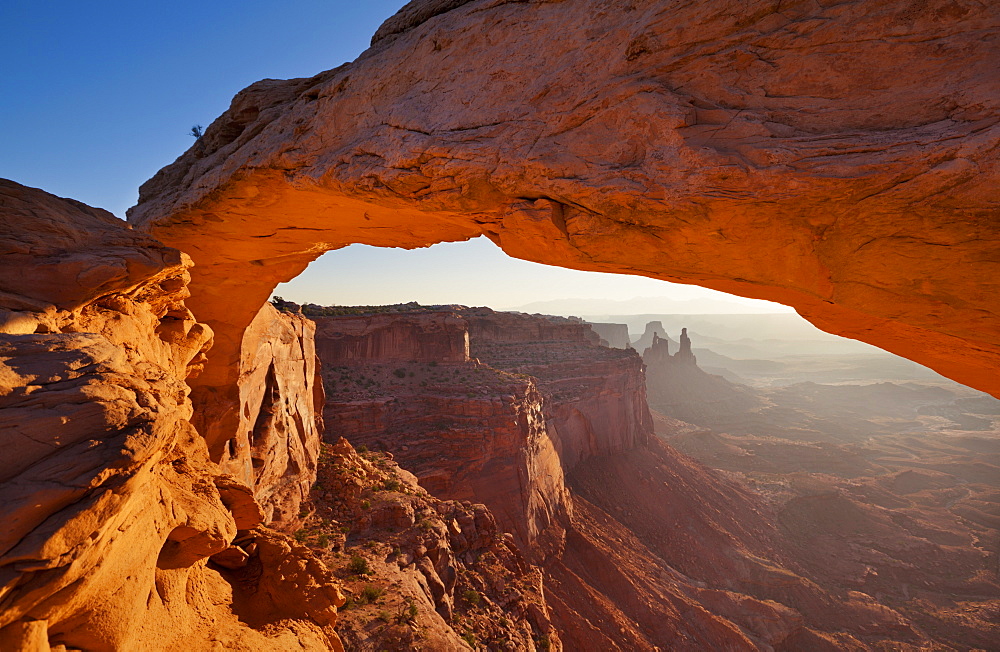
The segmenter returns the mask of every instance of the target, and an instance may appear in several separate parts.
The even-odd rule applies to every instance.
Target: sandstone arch
[[[872,343],[932,367],[946,375],[999,396],[1000,328],[1000,189],[998,178],[1000,7],[968,0],[829,2],[686,3],[595,0],[432,2],[417,0],[389,20],[359,60],[308,79],[259,81],[241,93],[194,147],[144,185],[129,220],[195,258],[192,307],[216,332],[216,346],[195,392],[218,397],[232,383],[241,332],[276,283],[290,279],[322,252],[356,242],[414,248],[486,234],[515,257],[581,269],[641,274],[789,304],[822,329]]]
[[[213,599],[229,585],[205,560],[262,517],[248,489],[209,461],[202,434],[217,459],[237,414],[234,391],[243,332],[276,283],[292,277],[320,253],[352,242],[411,247],[487,234],[513,255],[571,267],[642,274],[788,303],[822,327],[882,346],[999,395],[995,371],[1000,348],[998,321],[997,58],[1000,8],[972,0],[697,3],[577,1],[420,0],[380,28],[372,48],[356,62],[309,79],[259,82],[243,92],[196,146],[146,185],[130,220],[195,259],[190,300],[185,304],[188,259],[93,209],[5,184],[2,228],[10,266],[0,268],[5,332],[18,339],[2,351],[13,363],[7,386],[42,390],[6,396],[9,422],[25,422],[42,440],[65,432],[16,412],[37,407],[54,419],[81,405],[96,407],[68,431],[77,438],[39,465],[31,448],[4,467],[14,500],[6,501],[0,646],[14,647],[74,631],[88,647],[95,633],[117,642],[224,634],[265,650],[274,646]],[[288,577],[291,563],[308,570],[281,606],[309,606],[301,620],[329,625],[343,597],[309,558],[261,532],[258,545],[275,550],[274,578]],[[199,371],[210,332],[197,321],[209,321],[217,339],[201,374],[193,379],[197,433],[184,382]],[[180,569],[158,555],[176,544],[193,565]],[[213,590],[188,596],[181,590],[191,578]],[[310,625],[303,636],[321,646],[323,632]]]

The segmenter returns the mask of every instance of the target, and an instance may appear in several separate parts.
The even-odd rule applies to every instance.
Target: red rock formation
[[[390,22],[358,61],[307,79],[261,81],[242,92],[187,153],[144,185],[130,220],[193,256],[198,265],[192,306],[218,333],[217,359],[199,383],[217,388],[231,383],[241,333],[276,283],[293,277],[321,252],[353,243],[410,248],[486,234],[513,256],[573,268],[646,275],[788,304],[823,329],[883,347],[971,385],[1000,395],[1000,327],[997,217],[1000,113],[996,80],[1000,7],[971,0],[928,0],[917,9],[908,0],[782,5],[773,2],[611,3],[606,0],[525,3],[416,1]]]
[[[242,418],[239,382],[245,331],[277,282],[291,278],[320,253],[352,242],[411,247],[487,234],[512,255],[575,268],[643,274],[786,303],[823,328],[877,344],[1000,396],[1000,311],[997,307],[998,106],[996,80],[998,7],[965,0],[803,4],[709,2],[641,5],[594,0],[530,3],[418,0],[386,24],[359,61],[309,79],[261,82],[244,91],[187,153],[145,185],[132,220],[196,261],[190,307],[215,330],[216,347],[197,378],[209,333],[184,306],[186,262],[181,254],[121,227],[106,213],[4,183],[0,303],[5,333],[0,402],[17,427],[3,430],[18,453],[7,465],[3,522],[11,528],[0,557],[0,642],[12,648],[47,640],[90,649],[143,647],[145,640],[169,646],[194,638],[233,648],[336,646],[325,630],[338,597],[323,577],[264,543],[249,557],[264,565],[251,606],[229,599],[233,577],[209,565],[205,558],[233,548],[235,534],[257,518],[241,486],[214,467]],[[204,443],[191,429],[186,377],[199,410],[217,406]],[[278,595],[273,579],[301,570],[300,590]],[[258,599],[293,621],[258,622]],[[906,628],[887,617],[882,631]]]
[[[389,454],[368,452],[359,454],[342,438],[334,445],[324,444],[319,480],[314,497],[316,511],[298,537],[314,548],[337,571],[352,599],[342,611],[338,631],[349,649],[406,650],[466,650],[474,639],[491,649],[562,650],[560,638],[550,622],[541,570],[527,563],[510,534],[502,534],[486,505],[440,500],[419,486],[414,476],[396,465]]]
[[[803,567],[795,544],[778,524],[773,509],[756,494],[656,441],[620,454],[591,458],[568,475],[576,509],[563,558],[549,568],[549,593],[554,619],[568,648],[587,649],[597,640],[601,649],[652,650],[656,647],[681,650],[729,649],[845,650],[898,649],[929,644],[929,638],[902,612],[879,603],[866,594],[844,590],[842,585],[818,585]]]
[[[690,340],[683,328],[680,338],[679,350],[674,354],[670,354],[669,340],[662,338],[654,332],[651,346],[644,351],[643,358],[646,369],[647,396],[651,408],[668,417],[694,424],[725,430],[729,425],[746,423],[751,417],[751,412],[762,405],[763,401],[749,388],[732,383],[720,376],[709,374],[698,367],[696,356],[692,353]]]
[[[328,438],[343,437],[374,450],[388,450],[437,497],[484,503],[532,556],[541,556],[561,549],[569,505],[558,455],[546,427],[541,396],[531,378],[516,377],[468,360],[468,322],[453,313],[423,313],[317,318],[317,348],[323,361],[324,380],[328,397],[324,413]],[[573,332],[580,332],[579,324],[572,324]]]
[[[402,362],[466,362],[469,358],[469,336],[466,324],[451,313],[421,312],[403,314],[377,314],[355,318],[335,318],[313,317],[318,329],[317,341],[320,356],[326,360],[348,363],[355,361]]]
[[[600,338],[587,323],[575,318],[568,318],[545,315],[528,315],[521,313],[497,312],[485,307],[461,309],[461,315],[467,320],[470,339],[480,345],[487,343],[512,343],[517,344],[547,342],[586,342],[597,346]]]
[[[654,431],[647,403],[642,361],[633,349],[612,349],[596,345],[595,335],[586,324],[556,318],[497,312],[484,308],[462,310],[470,325],[470,350],[472,355],[498,369],[537,378],[540,390],[546,398],[545,409],[548,430],[554,441],[564,470],[569,471],[579,462],[592,456],[630,449],[647,441]]]
[[[330,436],[346,436],[356,444],[394,452],[405,466],[417,474],[423,486],[443,497],[485,502],[522,543],[544,556],[559,551],[569,509],[561,474],[590,456],[625,450],[645,442],[654,431],[646,403],[641,359],[631,350],[616,350],[596,345],[594,332],[580,320],[495,312],[487,308],[461,309],[458,314],[378,315],[379,328],[370,328],[371,317],[319,317],[318,349],[323,357],[328,400],[325,416]],[[471,355],[491,366],[432,367],[420,364],[406,365],[367,357],[367,364],[359,365],[354,350],[375,351],[378,345],[355,339],[350,348],[336,346],[346,332],[369,332],[372,339],[384,338],[383,333],[418,333],[409,326],[418,316],[426,326],[407,344],[397,337],[393,350],[415,351],[435,348],[425,334],[434,320],[453,325],[467,324]],[[436,330],[445,342],[459,339],[442,327]],[[332,345],[324,341],[328,333],[336,334]],[[444,343],[437,350],[449,351]]]
[[[322,420],[323,390],[314,343],[315,323],[299,314],[278,311],[265,303],[244,335],[241,361],[239,429],[229,438],[219,463],[224,470],[235,475],[254,489],[254,494],[264,511],[265,522],[284,531],[295,529],[300,521],[300,504],[308,495],[316,474],[317,457],[323,429]],[[222,422],[207,409],[196,415],[193,421],[201,433],[209,433]]]
[[[0,186],[0,250],[14,252],[1,268],[0,297],[5,332],[0,335],[0,441],[7,453],[0,467],[0,650],[48,650],[50,645],[89,650],[161,649],[212,641],[228,649],[340,649],[333,627],[340,594],[306,550],[293,550],[277,535],[254,529],[262,515],[249,489],[210,461],[205,443],[190,423],[192,407],[184,380],[198,373],[212,331],[196,321],[186,307],[189,259],[129,228],[108,213],[5,181]],[[229,551],[239,553],[249,570],[240,575],[209,562],[209,557]],[[251,604],[240,600],[243,591],[256,592]]]
[[[667,345],[667,350],[669,353],[669,345],[671,342],[660,320],[648,322],[642,335],[634,342],[634,347],[640,354],[644,356],[646,352],[653,344],[654,338],[658,338],[664,341]]]

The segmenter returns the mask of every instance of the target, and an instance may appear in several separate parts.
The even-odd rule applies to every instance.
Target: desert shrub
[[[390,478],[383,481],[383,486],[384,490],[389,491],[399,491],[400,485],[399,480],[394,478]]]
[[[478,606],[480,602],[480,596],[478,592],[473,589],[469,589],[464,592],[463,597],[466,602],[467,603],[473,606]]]
[[[370,573],[369,565],[367,559],[359,555],[352,555],[348,568],[351,573],[358,575],[366,575]]]
[[[475,635],[472,631],[467,631],[462,635],[462,639],[466,641],[471,647],[475,648],[477,644],[477,640]]]
[[[412,599],[408,599],[405,605],[401,609],[399,614],[397,617],[397,621],[401,623],[405,622],[409,623],[414,621],[418,613],[418,608],[416,604]]]
[[[393,373],[396,377],[401,378],[405,378],[407,374],[406,370],[402,368],[399,368],[395,370],[394,369]]]
[[[361,597],[368,603],[372,603],[378,599],[383,594],[383,589],[370,585],[366,585],[362,591]]]

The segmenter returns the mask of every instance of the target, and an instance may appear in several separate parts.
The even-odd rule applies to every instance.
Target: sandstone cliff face
[[[652,421],[646,401],[645,380],[642,361],[633,349],[619,350],[595,345],[595,335],[588,325],[555,318],[496,312],[480,307],[461,312],[470,323],[470,354],[498,369],[537,378],[540,390],[545,397],[545,414],[550,435],[555,442],[564,471],[569,472],[579,462],[592,456],[626,450],[648,441],[653,431]]]
[[[414,247],[486,234],[512,256],[573,268],[646,275],[788,304],[823,329],[880,346],[975,387],[1000,395],[1000,346],[998,193],[1000,114],[995,62],[1000,56],[1000,6],[975,0],[881,0],[829,3],[716,0],[689,4],[609,1],[535,2],[416,0],[385,26],[371,48],[356,61],[308,79],[262,81],[241,92],[192,149],[145,184],[130,220],[196,258],[195,311],[217,331],[219,357],[198,383],[221,387],[239,354],[239,335],[276,283],[291,278],[322,252],[352,243]]]
[[[318,330],[317,340],[321,357],[330,361],[427,362],[466,362],[469,358],[469,336],[466,324],[451,313],[436,313],[431,312],[401,315],[379,314],[356,318],[336,318],[312,317]]]
[[[635,352],[597,346],[598,338],[588,325],[577,320],[496,312],[486,308],[467,308],[454,314],[380,315],[381,329],[369,329],[370,317],[318,317],[317,347],[323,357],[328,398],[325,416],[329,437],[345,436],[358,445],[392,451],[403,465],[419,477],[422,485],[441,497],[482,501],[490,507],[503,526],[517,534],[521,543],[545,556],[559,551],[570,510],[562,475],[587,457],[630,449],[647,441],[654,429],[646,402],[642,361]],[[383,338],[382,332],[409,332],[408,325],[416,318],[466,325],[470,352],[477,361],[463,366],[392,362],[370,357],[359,365],[353,349],[374,350],[377,346],[360,340],[349,349],[336,347],[344,333],[365,328],[373,339]],[[419,349],[434,349],[429,340],[414,338],[408,346],[398,339],[395,346],[416,356]],[[445,342],[459,339],[442,327],[436,330]],[[333,345],[324,341],[328,332],[337,334]],[[339,351],[347,351],[344,358],[331,357]],[[391,327],[392,320],[399,320],[401,328]],[[449,351],[444,343],[436,349]]]
[[[559,341],[588,343],[597,345],[600,338],[588,324],[578,319],[544,315],[528,315],[520,313],[497,312],[485,307],[467,308],[461,311],[462,316],[467,320],[470,339],[480,345],[487,343],[511,343],[516,344]]]
[[[400,463],[419,478],[421,485],[439,497],[458,500],[473,500],[488,505],[503,529],[512,532],[526,551],[543,556],[561,548],[569,505],[558,454],[546,427],[542,397],[531,378],[512,376],[468,359],[468,322],[454,313],[417,313],[413,314],[317,318],[317,348],[323,361],[327,400],[324,412],[328,439],[342,437],[373,450],[392,451]],[[389,332],[394,343],[384,359],[376,356]],[[360,332],[349,347],[341,346],[345,333]],[[353,352],[357,350],[374,352],[361,359]],[[437,351],[444,360],[426,359]]]
[[[290,531],[300,523],[300,504],[308,495],[316,474],[317,458],[322,431],[323,388],[315,348],[315,323],[301,315],[278,311],[267,302],[262,308],[244,335],[240,380],[238,386],[241,406],[239,428],[225,446],[220,462],[222,468],[253,487],[255,497],[263,509],[265,521],[278,529]],[[217,424],[207,406],[193,421],[203,433]]]
[[[340,593],[307,551],[294,552],[276,535],[255,529],[262,515],[248,488],[210,462],[204,441],[191,425],[192,407],[184,380],[198,374],[212,332],[193,318],[186,305],[189,259],[128,227],[105,212],[8,182],[0,184],[0,247],[5,258],[0,289],[4,331],[0,336],[0,436],[6,454],[0,472],[3,489],[0,522],[0,649],[48,650],[50,644],[90,650],[165,649],[193,640],[214,641],[226,648],[273,649],[338,649],[333,628]],[[243,557],[253,574],[243,577],[208,562],[210,557],[231,549],[236,539],[252,553]],[[261,591],[251,603],[241,602],[240,590]],[[282,574],[292,581],[274,584]]]

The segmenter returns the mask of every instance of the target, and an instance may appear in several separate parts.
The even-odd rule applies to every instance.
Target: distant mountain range
[[[743,314],[794,313],[794,309],[775,303],[751,300],[695,299],[678,300],[667,297],[636,297],[626,300],[569,298],[534,302],[515,308],[515,310],[531,314],[537,313],[566,316],[597,315],[657,314]]]

